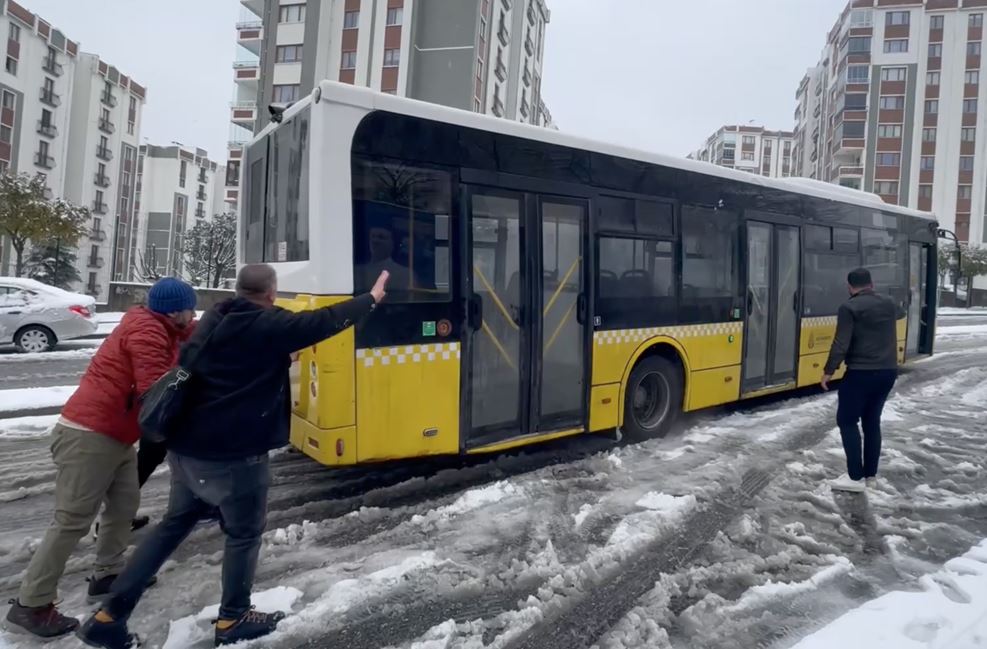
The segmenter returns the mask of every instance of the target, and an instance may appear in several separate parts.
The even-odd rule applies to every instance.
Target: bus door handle
[[[588,301],[585,293],[578,293],[576,309],[577,322],[583,326],[587,320],[587,311]]]
[[[483,305],[481,296],[476,293],[472,293],[468,301],[467,310],[467,322],[469,327],[474,331],[479,330],[483,324]]]

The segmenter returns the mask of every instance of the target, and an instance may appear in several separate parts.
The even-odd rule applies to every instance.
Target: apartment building
[[[786,177],[792,175],[794,167],[792,159],[794,142],[793,132],[768,130],[760,126],[744,126],[728,125],[722,127],[709,137],[702,148],[688,156],[693,159],[710,162],[714,164],[768,177]]]
[[[226,174],[223,166],[209,159],[207,151],[196,147],[142,145],[139,150],[135,205],[137,227],[135,259],[128,280],[138,280],[142,270],[153,268],[160,274],[182,274],[183,254],[184,234],[201,221],[207,221],[226,210],[225,195]]]
[[[81,52],[78,44],[40,17],[12,0],[0,0],[0,34],[7,34],[5,65],[0,74],[0,98],[3,102],[0,117],[0,172],[43,174],[51,194],[89,208],[93,214],[87,233],[78,244],[77,262],[82,284],[75,288],[105,300],[110,280],[124,277],[129,263],[128,251],[133,233],[133,182],[145,89],[96,55]],[[12,272],[10,244],[0,241],[0,274]]]
[[[887,202],[935,212],[942,226],[955,232],[960,240],[976,244],[987,243],[984,216],[987,205],[987,116],[983,68],[985,0],[851,0],[830,31],[819,63],[809,70],[796,92],[796,173],[876,193]]]
[[[381,91],[538,125],[551,126],[551,118],[540,95],[545,32],[551,15],[543,0],[241,0],[245,10],[237,27],[238,60],[233,63],[236,92],[232,106],[227,195],[231,201],[238,199],[239,169],[242,143],[269,122],[268,104],[290,103],[309,93],[319,81],[326,79],[365,86]]]

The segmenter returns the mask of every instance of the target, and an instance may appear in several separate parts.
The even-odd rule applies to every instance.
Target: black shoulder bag
[[[223,316],[199,344],[188,351],[186,362],[175,366],[154,383],[140,398],[140,408],[138,419],[143,439],[155,444],[161,444],[166,442],[175,426],[181,419],[184,413],[189,390],[189,383],[192,378],[197,360],[221,324]]]

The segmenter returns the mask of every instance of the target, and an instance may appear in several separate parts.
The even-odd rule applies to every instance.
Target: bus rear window
[[[448,301],[450,290],[449,242],[451,203],[451,175],[446,171],[355,157],[353,164],[354,281],[356,294],[368,291],[382,270],[390,272],[388,300],[392,302]]]

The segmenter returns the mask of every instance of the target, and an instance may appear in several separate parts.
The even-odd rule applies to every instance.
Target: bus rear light
[[[341,439],[336,439],[336,453],[337,457],[342,457],[344,453],[344,441]]]

